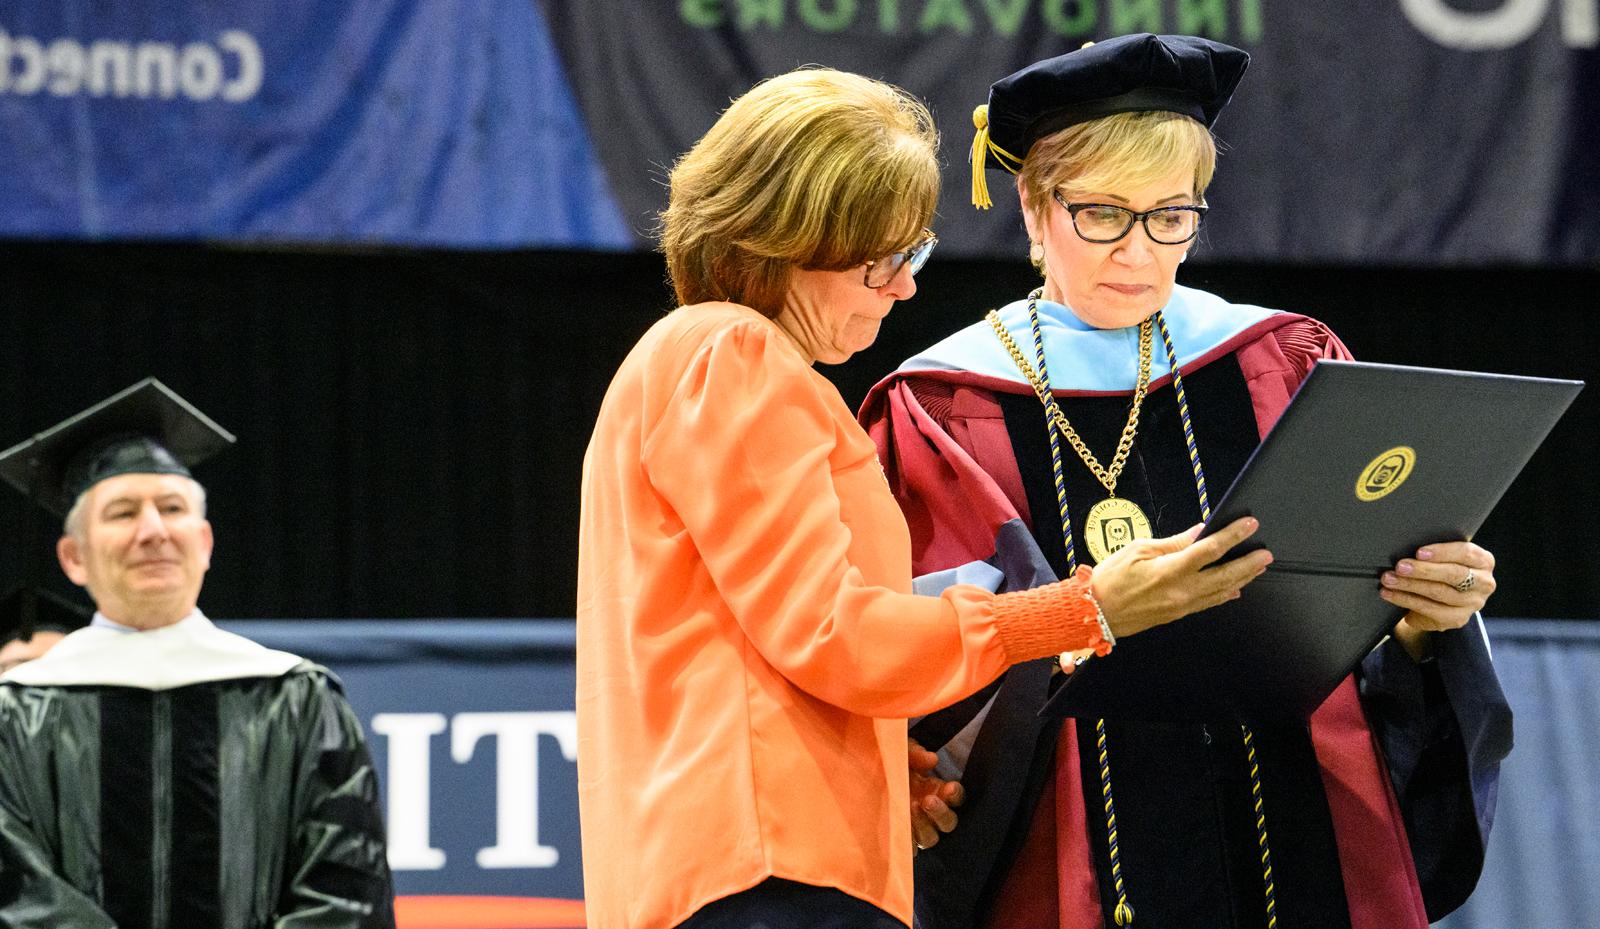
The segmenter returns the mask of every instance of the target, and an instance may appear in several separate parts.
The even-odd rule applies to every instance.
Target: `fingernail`
[[[1393,586],[1398,583],[1398,579],[1394,573],[1390,572],[1385,572],[1381,579],[1383,584],[1389,586]]]
[[[1432,558],[1434,554],[1432,549],[1428,548],[1423,548],[1417,552],[1417,557],[1422,560],[1427,560]]]
[[[1379,594],[1382,599],[1389,600],[1393,599],[1393,592],[1387,589],[1380,589]]]
[[[1414,571],[1414,566],[1411,562],[1403,561],[1396,567],[1396,573],[1403,575],[1411,575]]]

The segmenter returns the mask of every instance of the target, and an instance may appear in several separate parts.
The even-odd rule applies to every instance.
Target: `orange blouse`
[[[935,710],[977,690],[1016,662],[1101,643],[1084,575],[1049,587],[1002,596],[962,584],[937,597],[912,596],[909,531],[887,485],[873,445],[830,382],[813,369],[778,325],[746,307],[705,303],[675,310],[649,330],[622,364],[605,397],[584,462],[577,618],[578,777],[588,924],[593,929],[668,929],[710,902],[775,877],[840,889],[911,923],[911,840],[905,718]]]

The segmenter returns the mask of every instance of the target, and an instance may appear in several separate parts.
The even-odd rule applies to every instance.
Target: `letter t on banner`
[[[557,848],[538,844],[538,804],[539,790],[538,741],[543,734],[555,737],[566,760],[576,761],[576,717],[573,711],[549,711],[545,712],[465,713],[454,715],[451,726],[452,756],[458,764],[471,760],[477,742],[485,735],[496,736],[497,767],[496,772],[496,846],[479,850],[476,861],[482,868],[546,868],[555,866],[560,858]]]

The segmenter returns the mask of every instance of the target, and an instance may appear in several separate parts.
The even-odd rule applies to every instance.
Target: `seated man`
[[[214,543],[203,491],[187,468],[233,440],[153,379],[141,383],[0,457],[0,474],[66,520],[56,553],[66,576],[87,590],[97,609],[89,627],[70,634],[43,657],[15,667],[0,678],[0,925],[6,929],[219,929],[223,927],[393,927],[392,894],[375,774],[356,718],[329,671],[215,628],[196,606]]]
[[[47,591],[17,587],[0,600],[0,675],[20,664],[40,657],[69,633],[88,623],[88,614]]]

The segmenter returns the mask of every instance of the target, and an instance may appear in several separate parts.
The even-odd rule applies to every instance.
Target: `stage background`
[[[3,448],[150,374],[159,377],[241,437],[237,448],[205,465],[218,550],[201,604],[215,616],[308,620],[282,633],[345,673],[386,767],[392,745],[418,754],[384,779],[405,810],[391,817],[412,927],[467,929],[448,893],[509,895],[498,918],[476,900],[483,925],[571,925],[578,869],[569,754],[570,626],[431,619],[573,614],[578,478],[590,426],[611,373],[638,335],[672,305],[660,258],[647,250],[670,162],[757,78],[809,62],[852,68],[900,83],[929,101],[945,143],[940,249],[873,349],[827,372],[852,405],[901,359],[1033,287],[1018,214],[998,175],[994,211],[966,206],[971,115],[990,81],[1031,60],[1125,31],[1197,31],[1247,48],[1255,62],[1217,130],[1226,144],[1206,230],[1179,279],[1233,299],[1303,312],[1327,321],[1362,359],[1600,381],[1600,0],[1362,0],[1332,5],[1250,0],[470,0],[128,0],[0,1],[0,440]],[[1492,614],[1497,636],[1520,727],[1486,885],[1451,928],[1596,927],[1594,632],[1583,620],[1600,620],[1600,549],[1587,522],[1600,512],[1600,387],[1590,386],[1477,537],[1500,558]],[[0,493],[0,586],[29,577],[74,596],[48,554],[59,528],[13,493]],[[377,625],[319,618],[383,616]]]
[[[320,660],[339,673],[367,730],[384,785],[402,929],[552,929],[581,926],[581,862],[577,815],[570,620],[476,622],[454,619],[429,622],[232,622],[224,626],[261,642]],[[1516,748],[1503,770],[1498,810],[1481,882],[1467,904],[1438,925],[1444,929],[1589,929],[1600,924],[1600,837],[1592,827],[1593,810],[1600,809],[1600,733],[1588,722],[1600,717],[1600,623],[1505,621],[1489,622],[1495,663],[1515,715]]]
[[[203,603],[219,616],[289,617],[571,615],[574,609],[578,481],[589,430],[610,375],[640,333],[671,306],[660,257],[644,253],[304,252],[192,245],[0,244],[0,445],[9,445],[148,375],[157,376],[240,437],[238,447],[204,465],[198,476],[209,486],[218,547]],[[1600,424],[1600,320],[1594,309],[1600,272],[1572,269],[1388,269],[1213,265],[1200,256],[1184,265],[1179,279],[1234,299],[1309,313],[1326,321],[1366,360],[1584,379],[1590,383],[1478,536],[1501,559],[1491,615],[1600,618],[1600,549],[1587,518],[1600,510],[1595,460]],[[874,348],[825,371],[853,405],[902,359],[1028,290],[1038,279],[1023,261],[961,261],[936,255],[920,276],[918,296],[895,307]],[[58,528],[13,492],[0,493],[0,522],[30,544],[0,546],[0,578],[18,577],[28,562],[49,552]],[[71,593],[48,559],[40,573]]]

